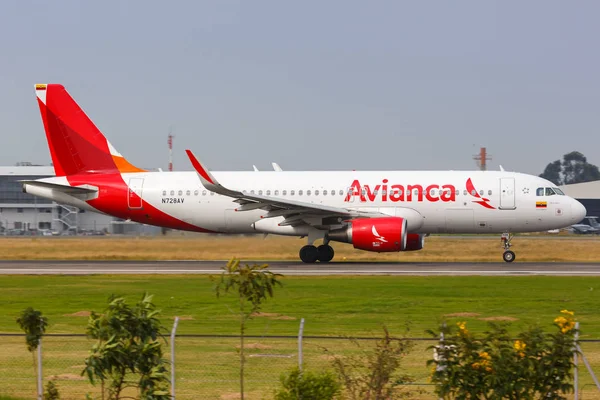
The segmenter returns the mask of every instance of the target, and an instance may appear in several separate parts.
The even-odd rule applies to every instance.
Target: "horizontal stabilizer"
[[[54,183],[39,181],[34,181],[23,180],[19,181],[24,185],[29,185],[44,188],[56,190],[70,195],[85,195],[90,194],[97,193],[98,189],[94,187],[87,185],[79,186],[75,187]]]

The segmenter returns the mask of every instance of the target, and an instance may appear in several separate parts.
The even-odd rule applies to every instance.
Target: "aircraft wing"
[[[382,217],[387,215],[377,212],[368,212],[305,202],[287,199],[250,194],[239,191],[226,188],[219,183],[210,172],[194,155],[190,150],[185,150],[200,179],[204,187],[215,193],[233,198],[241,205],[235,211],[247,211],[256,209],[260,209],[268,211],[264,218],[283,216],[287,219],[281,225],[288,225],[303,224],[308,219],[312,217],[342,217],[347,219],[351,219],[361,217]]]

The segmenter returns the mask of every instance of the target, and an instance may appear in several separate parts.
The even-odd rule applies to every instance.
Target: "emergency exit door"
[[[142,202],[143,184],[144,178],[130,178],[129,180],[128,201],[128,205],[129,209],[142,209]]]
[[[516,208],[515,197],[515,182],[514,178],[500,178],[500,205],[499,209],[506,210],[513,210]]]

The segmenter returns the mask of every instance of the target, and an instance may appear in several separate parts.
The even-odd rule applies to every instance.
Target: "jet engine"
[[[408,234],[407,237],[407,241],[405,251],[411,251],[422,250],[424,246],[425,236],[424,234],[418,234],[414,233],[412,234]]]
[[[328,233],[328,239],[334,241],[349,243],[353,244],[354,248],[368,251],[379,252],[397,252],[406,250],[407,242],[407,224],[406,219],[399,217],[384,217],[380,218],[361,218],[350,221],[347,226],[341,229],[333,230]]]

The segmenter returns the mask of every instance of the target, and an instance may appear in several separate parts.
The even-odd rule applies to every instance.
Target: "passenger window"
[[[282,193],[283,196],[286,196],[287,194],[287,190],[283,190]]]
[[[202,193],[203,196],[206,196],[207,192],[206,190],[203,190]]]
[[[189,190],[186,191],[186,196],[190,196],[191,195],[191,191]]]
[[[269,190],[267,190],[266,193],[266,195],[269,195],[267,196],[271,195],[271,191]]]
[[[334,196],[335,194],[335,190],[331,190],[331,195]],[[342,191],[340,191],[340,195],[342,195]]]
[[[544,188],[537,188],[536,192],[536,196],[544,196]]]
[[[215,193],[214,192],[210,192],[210,195],[213,196],[214,196]]]
[[[464,197],[465,196],[468,194],[467,190],[464,190],[463,193]]]
[[[298,193],[299,196],[302,196],[303,194],[303,190],[299,190]]]
[[[491,196],[492,194],[492,190],[488,190],[488,195]]]
[[[319,190],[315,190],[315,196],[318,196],[319,194]]]
[[[200,191],[196,190],[194,192],[194,196],[198,196],[199,192]]]
[[[255,193],[255,191],[254,190],[250,190],[251,195],[254,195]]]
[[[476,196],[477,194],[476,190],[472,190],[471,193],[471,195]]]
[[[295,194],[295,190],[291,190],[290,192],[291,196],[294,196]]]
[[[311,190],[307,190],[307,196],[310,196],[311,194]]]
[[[483,190],[479,190],[481,191],[479,192],[481,196],[485,193],[484,192]]]
[[[344,195],[344,191],[342,190],[340,190],[339,193],[340,196],[343,196]]]
[[[458,196],[460,195],[460,190],[457,189],[455,192],[455,195]]]
[[[179,189],[178,194],[180,197],[183,193],[183,191],[181,190],[180,191]]]
[[[162,195],[165,196],[167,195],[167,191],[165,190],[163,190]]]
[[[274,194],[275,196],[279,195],[279,191],[277,190],[275,190]]]
[[[327,194],[327,190],[324,190],[323,193],[324,196],[328,195]]]
[[[174,196],[175,195],[175,191],[173,190],[171,190],[170,193],[171,196]]]
[[[262,195],[263,193],[262,189],[261,191],[260,189],[258,192],[258,195]]]

